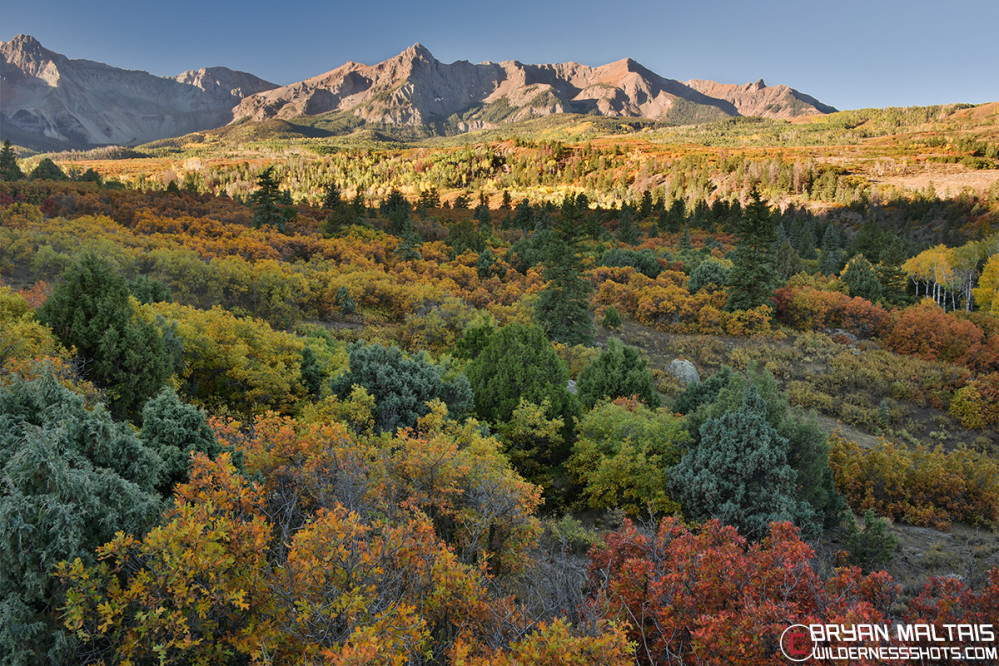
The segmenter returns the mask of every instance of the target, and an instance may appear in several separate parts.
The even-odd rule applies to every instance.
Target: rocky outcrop
[[[731,103],[739,115],[784,119],[805,115],[833,113],[836,109],[785,85],[768,87],[761,78],[756,82],[743,85],[725,84],[702,80],[691,80],[686,82],[687,86],[710,97]]]
[[[44,48],[34,37],[19,35],[9,42],[0,42],[0,119],[5,135],[16,134],[19,144],[29,146],[75,148],[112,144],[130,145],[221,126],[232,120],[232,110],[244,97],[276,87],[250,74],[217,67],[187,72],[173,79],[155,76],[144,71],[126,70],[87,60],[73,60]]]
[[[695,366],[689,360],[681,359],[674,359],[667,368],[667,372],[683,383],[688,385],[692,383],[696,383],[700,382],[699,374]]]

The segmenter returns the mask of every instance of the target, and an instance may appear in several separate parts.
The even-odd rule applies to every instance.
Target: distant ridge
[[[533,65],[511,60],[499,63],[440,62],[419,42],[392,58],[372,66],[350,62],[311,79],[280,87],[247,73],[216,67],[188,71],[174,78],[157,77],[146,72],[121,69],[86,60],[73,60],[44,48],[34,37],[19,35],[9,42],[0,42],[0,135],[20,145],[45,150],[88,147],[112,144],[133,145],[223,126],[231,122],[297,118],[335,112],[348,113],[365,122],[467,132],[562,113],[650,119],[677,124],[708,121],[739,115],[782,118],[828,113],[836,110],[785,85],[769,87],[761,81],[741,86],[696,80],[684,83],[660,76],[628,58],[598,67],[569,63]]]
[[[316,77],[246,97],[233,112],[235,119],[265,120],[346,111],[368,122],[416,126],[451,121],[463,132],[559,113],[577,113],[671,121],[705,120],[742,115],[781,118],[836,111],[831,107],[786,86],[766,87],[761,81],[743,86],[726,85],[705,81],[681,82],[659,76],[630,58],[594,68],[573,62],[542,65],[523,64],[518,61],[474,64],[462,60],[447,65],[439,61],[419,42],[393,58],[371,66],[350,62]]]

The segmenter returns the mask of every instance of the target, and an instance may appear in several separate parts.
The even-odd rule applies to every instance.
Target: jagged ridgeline
[[[766,86],[762,80],[741,86],[698,80],[682,82],[662,77],[629,58],[594,68],[574,62],[533,65],[512,60],[499,63],[440,62],[419,42],[392,58],[372,66],[351,62],[306,80],[280,87],[247,73],[220,67],[203,68],[167,78],[86,60],[75,60],[47,49],[31,36],[21,35],[0,44],[3,73],[2,125],[4,137],[19,145],[40,150],[81,149],[110,144],[133,145],[242,122],[300,119],[324,133],[352,130],[362,124],[412,129],[418,135],[448,134],[488,128],[562,113],[685,124],[742,116],[784,119],[836,110],[785,85]]]

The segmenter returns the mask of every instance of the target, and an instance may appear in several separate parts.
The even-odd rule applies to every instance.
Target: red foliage
[[[927,581],[919,595],[910,602],[904,619],[911,624],[928,624],[938,628],[941,635],[947,637],[944,629],[945,625],[970,624],[994,624],[999,616],[999,568],[994,568],[989,572],[987,586],[977,594],[961,579],[945,577],[935,577]],[[980,641],[955,640],[944,643],[935,643],[925,640],[914,644],[924,648],[945,646],[980,647],[984,644]]]
[[[689,531],[677,518],[664,519],[656,536],[644,535],[629,522],[591,552],[590,578],[598,590],[594,603],[603,605],[606,616],[631,623],[629,638],[638,644],[638,661],[653,664],[676,663],[744,664],[777,663],[780,659],[779,637],[789,625],[797,623],[879,623],[887,621],[888,610],[900,589],[885,572],[862,576],[859,568],[842,568],[824,583],[810,566],[814,551],[800,539],[798,529],[789,523],[773,523],[770,534],[763,542],[750,544],[731,527],[712,520],[697,533]]]

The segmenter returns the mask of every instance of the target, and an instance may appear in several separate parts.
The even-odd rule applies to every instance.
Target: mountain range
[[[628,58],[595,68],[573,62],[530,66],[513,60],[499,63],[439,62],[425,46],[417,43],[391,59],[371,66],[350,62],[316,77],[281,87],[253,75],[220,67],[201,68],[168,78],[85,60],[75,60],[47,49],[31,36],[21,35],[0,44],[0,134],[16,144],[41,150],[76,149],[110,144],[133,145],[236,123],[347,113],[366,123],[426,128],[435,133],[471,131],[561,113],[649,119],[676,125],[739,116],[786,118],[836,111],[813,98],[784,85],[766,86],[762,80],[741,86],[698,80],[683,82],[664,78]]]

